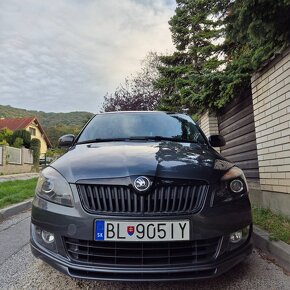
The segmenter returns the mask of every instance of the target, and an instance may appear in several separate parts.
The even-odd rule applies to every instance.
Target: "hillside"
[[[77,134],[78,132],[83,126],[93,115],[93,113],[87,112],[76,112],[62,113],[58,113],[28,110],[6,106],[0,105],[0,117],[9,118],[36,116],[39,121],[44,128],[46,133],[48,136],[54,147],[57,146],[57,142],[58,138],[64,134],[72,133],[73,134]]]
[[[93,115],[93,113],[85,112],[80,112],[58,113],[37,111],[14,108],[10,106],[6,106],[0,105],[0,117],[8,118],[12,118],[32,116],[36,116],[44,128],[56,126],[61,125],[67,126],[78,127],[83,126],[83,124],[87,122]]]

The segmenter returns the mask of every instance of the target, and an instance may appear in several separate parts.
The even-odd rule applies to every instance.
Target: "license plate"
[[[113,241],[172,241],[189,240],[190,236],[190,229],[188,220],[165,221],[129,221],[99,220],[95,220],[95,240],[102,241],[100,240]]]

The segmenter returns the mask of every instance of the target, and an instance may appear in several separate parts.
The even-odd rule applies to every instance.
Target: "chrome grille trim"
[[[77,187],[82,205],[87,212],[102,214],[112,214],[155,215],[187,213],[192,213],[198,211],[201,207],[204,199],[209,189],[209,185],[176,185],[172,184],[160,185],[154,188],[151,192],[143,194],[137,193],[130,187],[122,185],[109,185],[77,184]]]

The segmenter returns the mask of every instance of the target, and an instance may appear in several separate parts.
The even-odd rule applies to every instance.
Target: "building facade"
[[[40,140],[41,146],[40,152],[43,157],[46,153],[48,148],[52,146],[41,125],[37,119],[36,117],[29,117],[27,118],[0,118],[0,129],[7,128],[12,131],[21,130],[26,130],[30,132],[31,134],[31,138],[36,138]]]

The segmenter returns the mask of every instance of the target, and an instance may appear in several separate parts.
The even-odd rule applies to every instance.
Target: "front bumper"
[[[31,249],[34,256],[41,259],[59,271],[74,278],[82,279],[105,280],[132,281],[165,281],[188,280],[199,279],[214,278],[226,272],[245,259],[252,251],[252,244],[248,243],[234,253],[216,261],[213,263],[203,265],[182,267],[176,267],[174,268],[170,267],[135,269],[137,268],[115,268],[88,266],[75,264],[63,258],[63,257],[54,255],[46,252],[41,249],[31,240]]]
[[[167,219],[189,219],[191,227],[190,232],[190,240],[193,241],[207,239],[220,238],[220,242],[213,258],[201,263],[195,263],[183,265],[155,265],[151,267],[126,265],[101,265],[85,264],[71,259],[64,242],[64,238],[79,239],[89,241],[94,241],[94,222],[97,218],[102,219],[110,219],[110,216],[99,216],[87,213],[82,208],[76,189],[73,187],[75,203],[75,207],[71,208],[65,207],[48,202],[36,196],[33,202],[32,211],[32,221],[31,245],[32,253],[38,258],[40,258],[61,272],[75,278],[84,279],[110,280],[127,281],[158,281],[179,280],[200,279],[216,277],[227,271],[245,259],[252,251],[251,236],[252,228],[251,226],[248,238],[239,245],[233,249],[229,242],[229,234],[251,225],[251,210],[248,198],[244,198],[220,207],[211,208],[208,203],[208,198],[201,211],[193,215],[173,216],[168,216]],[[34,230],[35,226],[42,228],[55,234],[56,250],[50,250],[39,243],[35,237]],[[142,218],[124,216],[117,219],[146,220],[146,217]],[[160,217],[156,216],[148,219],[164,220],[167,217]]]

